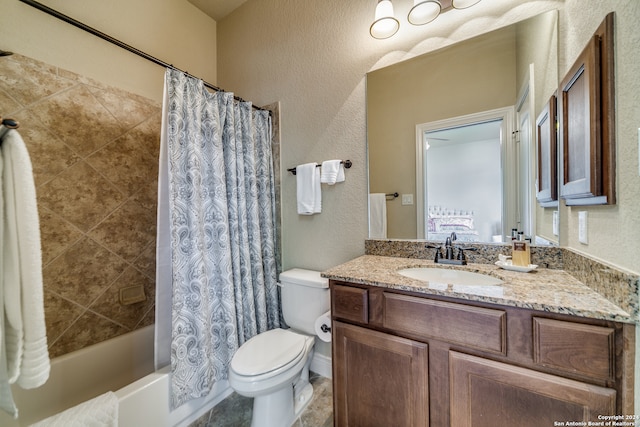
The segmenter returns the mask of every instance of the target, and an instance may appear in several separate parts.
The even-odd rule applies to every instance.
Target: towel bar
[[[352,164],[353,163],[349,160],[345,160],[340,162],[345,165],[343,166],[347,169],[351,168]],[[293,173],[291,174],[296,175],[296,169],[295,167],[293,168],[288,168],[287,171]],[[315,167],[321,167],[321,164],[319,164]]]

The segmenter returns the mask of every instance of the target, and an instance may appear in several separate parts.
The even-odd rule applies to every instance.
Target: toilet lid
[[[231,362],[231,368],[238,374],[246,376],[253,376],[262,374],[272,371],[292,362],[297,361],[302,355],[305,343],[305,337],[299,334],[283,329],[274,329],[255,336],[243,344],[234,355]]]

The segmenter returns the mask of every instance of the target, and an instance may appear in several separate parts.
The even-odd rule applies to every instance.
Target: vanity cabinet
[[[331,280],[331,296],[333,347],[334,426],[456,426],[553,426],[555,422],[598,420],[598,415],[633,414],[633,353],[635,332],[633,325],[436,296],[432,296]]]

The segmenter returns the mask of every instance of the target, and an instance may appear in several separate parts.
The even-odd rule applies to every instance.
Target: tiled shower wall
[[[147,99],[20,55],[0,57],[0,115],[19,120],[19,131],[25,141],[32,161],[40,220],[46,323],[50,357],[56,357],[117,336],[154,323],[155,283],[155,247],[158,163],[162,107]],[[279,104],[264,107],[272,111],[273,129],[273,150],[276,185],[276,210],[277,238],[280,243],[280,168]],[[146,299],[141,302],[123,305],[120,301],[120,290],[129,287],[143,287]],[[278,270],[280,271],[280,250],[278,245]]]
[[[141,97],[19,55],[0,58],[0,115],[20,121],[19,131],[28,148],[33,166],[41,230],[46,325],[50,356],[56,357],[154,323],[155,281],[155,236],[158,160],[161,122],[161,106]],[[146,297],[144,301],[126,305],[120,303],[120,289],[134,286],[142,287]]]

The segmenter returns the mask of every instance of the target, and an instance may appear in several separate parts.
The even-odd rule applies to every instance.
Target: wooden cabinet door
[[[561,113],[560,117],[562,141],[563,161],[563,169],[561,193],[565,199],[595,198],[602,193],[601,182],[598,175],[601,152],[600,118],[601,114],[600,93],[599,40],[595,35],[589,42],[572,68],[561,84]]]
[[[334,320],[332,331],[333,342],[334,423],[336,427],[379,427],[400,426],[423,427],[429,426],[428,383],[428,348],[425,344],[343,323]]]
[[[613,13],[609,13],[560,84],[559,109],[558,113],[562,155],[561,194],[567,205],[582,205],[615,204],[615,130]]]
[[[452,351],[450,355],[451,425],[458,427],[534,427],[560,425],[568,421],[598,421],[597,416],[604,414],[614,414],[616,407],[616,390],[592,385],[501,363]]]

